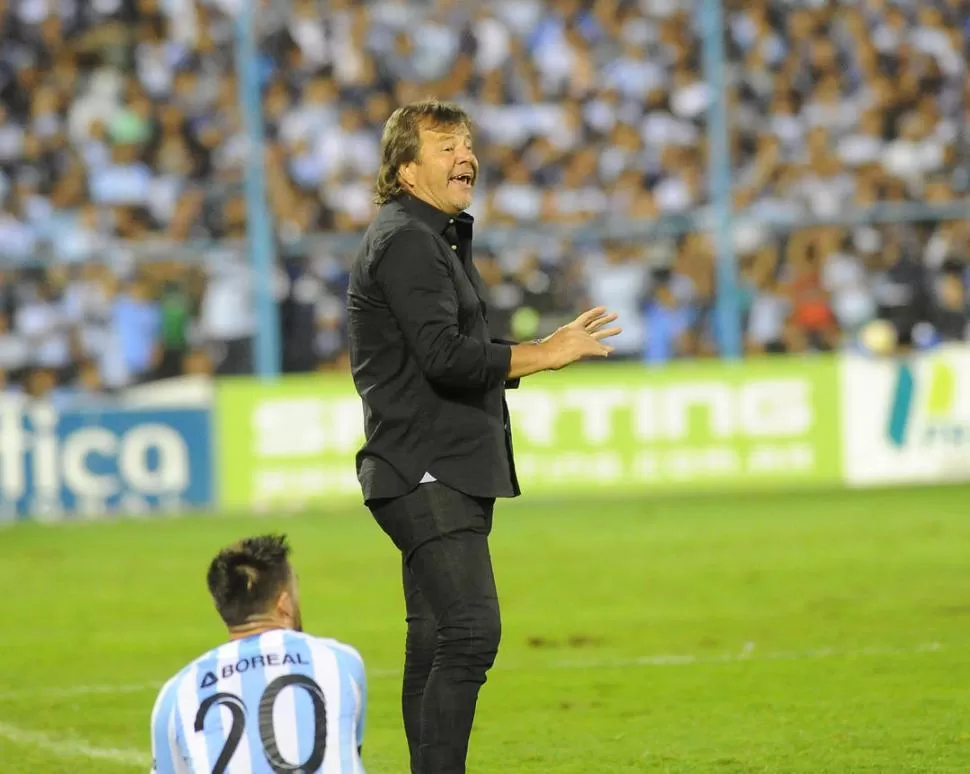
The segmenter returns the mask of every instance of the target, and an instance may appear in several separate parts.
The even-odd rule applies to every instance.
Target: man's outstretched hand
[[[622,332],[620,327],[606,327],[617,319],[617,314],[608,312],[601,306],[587,311],[540,342],[513,346],[508,378],[515,379],[548,370],[556,370],[587,357],[607,357],[614,349],[602,341]]]
[[[549,360],[548,370],[556,370],[588,357],[606,357],[613,351],[613,347],[602,342],[607,339],[620,333],[622,329],[616,326],[606,327],[618,319],[618,315],[607,311],[604,307],[596,307],[587,311],[540,342],[538,346],[543,348]]]

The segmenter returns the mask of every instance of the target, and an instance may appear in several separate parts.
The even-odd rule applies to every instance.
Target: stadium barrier
[[[900,484],[928,484],[951,483],[970,480],[970,347],[952,344],[916,357],[901,359],[872,359],[857,355],[842,357],[839,364],[840,394],[840,430],[843,452],[842,480],[846,486],[858,487]]]
[[[0,399],[0,522],[28,517],[40,520],[55,520],[71,514],[92,517],[111,512],[135,514],[166,510],[196,510],[213,504],[213,484],[210,410],[191,407],[147,410],[121,406],[91,411],[57,411],[55,404],[5,396]]]
[[[518,473],[526,493],[566,495],[606,490],[633,494],[728,488],[741,490],[804,484],[835,487],[840,481],[835,359],[822,357],[804,360],[765,360],[732,366],[719,361],[674,364],[651,369],[636,365],[587,366],[529,378],[522,388],[508,393]],[[343,498],[360,499],[353,458],[362,441],[360,403],[348,379],[311,376],[287,379],[278,385],[236,380],[221,381],[216,390],[223,503],[232,507],[276,507],[294,503],[311,505]]]
[[[693,361],[654,367],[618,364],[592,365],[531,377],[521,389],[508,393],[519,476],[526,494],[566,496],[604,492],[638,495],[940,483],[970,480],[970,347],[952,346],[904,359],[877,359],[855,354],[768,358],[741,362]],[[48,519],[173,510],[269,511],[360,504],[353,458],[362,440],[360,403],[347,374],[289,376],[273,383],[241,377],[209,382],[193,378],[137,387],[108,409],[58,412],[53,404],[0,397],[0,521],[26,517]]]

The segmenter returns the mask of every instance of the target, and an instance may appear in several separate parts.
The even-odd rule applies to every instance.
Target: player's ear
[[[296,606],[292,591],[288,588],[283,590],[277,598],[275,611],[278,618],[292,622],[296,620]]]

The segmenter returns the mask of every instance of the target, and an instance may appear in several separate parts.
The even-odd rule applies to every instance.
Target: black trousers
[[[403,720],[410,752],[412,774],[465,774],[467,752],[479,691],[496,656],[501,634],[499,606],[488,544],[492,523],[494,499],[471,497],[435,482],[421,485],[403,497],[374,502],[369,506],[376,520],[401,552],[407,617],[407,632],[402,699]]]

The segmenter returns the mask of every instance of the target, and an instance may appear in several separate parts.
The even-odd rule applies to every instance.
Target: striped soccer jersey
[[[288,630],[274,630],[221,645],[192,662],[163,686],[155,702],[151,719],[153,774],[275,774],[279,772],[300,772],[304,774],[364,774],[359,750],[363,742],[366,705],[366,682],[363,661],[355,649],[339,642]]]

